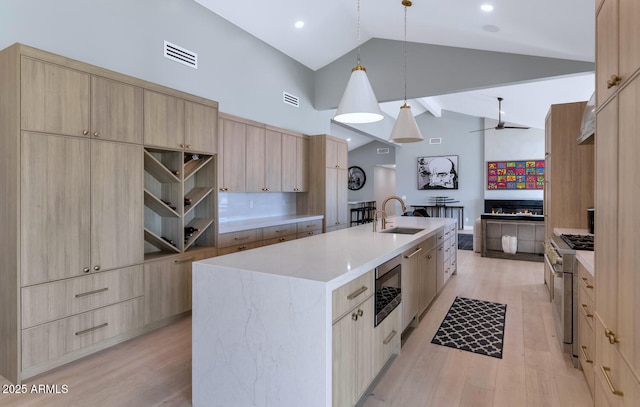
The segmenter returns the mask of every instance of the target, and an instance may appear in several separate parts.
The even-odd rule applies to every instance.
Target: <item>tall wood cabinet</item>
[[[548,238],[554,234],[553,229],[559,227],[566,228],[587,229],[587,209],[594,206],[594,144],[577,144],[583,114],[586,102],[571,103],[551,105],[546,117],[545,126],[545,174],[543,210],[545,221],[545,234]],[[544,280],[551,291],[552,283],[551,270],[545,262]]]
[[[214,190],[216,185],[215,159],[217,103],[19,44],[0,51],[0,220],[3,227],[0,243],[0,374],[12,382],[20,381],[137,335],[153,327],[146,314],[165,318],[189,309],[190,276],[183,272],[179,280],[149,271],[145,276],[144,263],[149,260],[191,261],[194,256],[215,253],[215,228],[212,224],[217,206]],[[174,251],[156,247],[148,232],[156,226],[159,236],[174,230],[179,243]],[[182,161],[193,153],[205,153],[200,165],[191,166]],[[197,236],[184,236],[182,226],[196,225]],[[169,195],[179,204],[174,211],[161,200]],[[182,199],[191,195],[192,208],[183,208]],[[179,133],[178,145],[162,142]],[[190,258],[177,257],[189,251]],[[145,139],[153,147],[144,147]]]
[[[348,205],[347,201],[348,185],[348,146],[346,141],[327,135],[318,135],[310,137],[310,172],[314,174],[310,181],[307,206],[308,213],[324,215],[324,231],[328,232],[348,227]]]
[[[638,134],[640,127],[638,112],[640,108],[640,54],[636,40],[639,33],[637,22],[640,18],[640,3],[627,0],[605,0],[598,3],[596,10],[596,134],[595,138],[596,158],[595,243],[595,364],[595,398],[599,405],[630,406],[640,405],[640,322],[638,315],[640,308],[640,259],[638,233],[633,227],[639,223],[637,204],[640,195],[640,185],[638,181],[640,145]]]

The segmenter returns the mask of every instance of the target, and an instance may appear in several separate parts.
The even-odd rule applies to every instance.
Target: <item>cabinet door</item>
[[[265,134],[265,166],[264,170],[265,184],[265,188],[271,192],[278,192],[282,191],[282,137],[281,133],[267,130]]]
[[[281,178],[283,192],[295,192],[298,187],[298,151],[298,137],[286,134],[282,134],[282,138],[281,143],[282,147],[282,151],[281,155],[282,159],[282,168],[281,166],[282,180]]]
[[[309,185],[308,165],[309,161],[309,139],[301,137],[297,137],[296,166],[297,192],[304,192],[308,191]]]
[[[638,114],[640,107],[640,81],[636,78],[618,94],[619,103],[618,148],[618,201],[617,210],[618,224],[617,250],[618,260],[616,269],[618,273],[617,306],[619,338],[620,351],[635,371],[640,373],[640,322],[636,313],[640,310],[640,256],[638,232],[634,227],[636,223],[629,220],[638,218],[637,200],[640,195],[640,183],[637,178],[640,173],[640,164],[637,156],[640,151],[640,118]],[[607,296],[612,296],[613,291],[609,291]],[[609,327],[614,333],[618,334],[613,328]],[[601,230],[597,230],[597,236]]]
[[[337,194],[336,202],[337,208],[336,210],[338,223],[341,225],[348,225],[349,221],[348,204],[348,170],[345,168],[338,168],[337,173],[336,186],[337,190],[336,194]]]
[[[337,209],[338,193],[337,181],[338,179],[338,169],[327,167],[326,170],[326,197],[325,227],[328,228],[336,226],[339,224],[338,219],[338,207]]]
[[[22,285],[27,285],[81,275],[90,268],[90,141],[86,139],[23,132],[22,136],[21,155],[21,255]]]
[[[141,146],[93,140],[91,144],[91,266],[93,270],[107,270],[142,263],[144,254],[143,191],[143,154]]]
[[[418,267],[418,262],[420,255],[420,248],[416,246],[403,253],[401,267],[401,280],[402,302],[402,328],[403,330],[410,324],[417,313],[418,309],[419,282]]]
[[[213,107],[185,100],[184,102],[185,112],[185,132],[184,141],[186,149],[200,152],[204,152],[213,154],[216,153],[217,139],[217,109]]]
[[[246,150],[246,130],[247,126],[243,123],[224,119],[219,119],[219,150],[221,157],[219,184],[221,191],[226,192],[245,192]]]
[[[147,90],[144,90],[144,144],[149,145],[180,149],[184,147],[184,100],[175,97]]]
[[[353,351],[356,356],[355,373],[355,389],[354,402],[359,399],[369,385],[373,378],[373,367],[374,345],[375,338],[374,331],[374,320],[373,316],[374,310],[373,301],[373,296],[368,299],[355,310],[358,316],[357,322],[354,326],[355,330],[354,338],[355,342]]]
[[[25,57],[21,58],[21,129],[75,136],[87,136],[90,128],[89,124],[90,116],[90,75],[85,73]]]
[[[609,330],[617,332],[616,318],[617,312],[616,295],[618,288],[618,213],[618,170],[617,165],[611,165],[618,162],[618,101],[616,97],[597,113],[596,130],[598,135],[595,139],[596,148],[595,195],[595,205],[598,214],[595,218],[595,251],[599,255],[595,257],[596,299],[596,310]]]
[[[637,21],[640,21],[640,3],[636,0],[619,0],[618,4],[619,10],[619,65],[620,76],[625,80],[631,77],[640,67],[640,47],[638,47],[637,40],[640,36],[640,26]]]
[[[182,313],[191,309],[192,297],[191,285],[192,277],[192,261],[181,258],[167,260],[145,263],[144,267],[145,295],[145,302],[144,321],[145,325]]]
[[[353,327],[355,322],[349,314],[336,322],[333,326],[332,331],[332,405],[336,407],[341,406],[352,406],[354,403],[355,373],[355,356],[353,353],[353,348],[355,340],[355,333]]]
[[[613,93],[617,88],[617,86],[610,86],[609,82],[612,76],[620,75],[618,64],[618,0],[606,0],[596,17],[596,103],[599,108]],[[629,38],[630,42],[636,39]]]
[[[142,144],[143,140],[143,89],[123,83],[92,75],[91,84],[92,89],[91,96],[91,137],[137,144]]]
[[[444,252],[444,243],[442,243],[437,246],[436,251],[436,291],[439,292],[444,284],[445,280],[444,269],[445,265],[444,263],[445,259]]]
[[[418,269],[419,279],[418,284],[420,295],[418,312],[423,312],[433,299],[436,293],[436,253],[435,249],[429,250],[423,247],[423,251],[420,255],[420,258],[418,264]]]
[[[246,192],[260,192],[266,190],[265,175],[265,163],[267,159],[265,148],[265,129],[263,128],[247,125],[246,128]]]

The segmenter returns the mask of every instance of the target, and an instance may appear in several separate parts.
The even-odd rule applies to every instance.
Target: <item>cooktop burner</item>
[[[582,235],[564,234],[560,236],[567,244],[570,248],[575,250],[579,250],[594,251],[594,235]]]

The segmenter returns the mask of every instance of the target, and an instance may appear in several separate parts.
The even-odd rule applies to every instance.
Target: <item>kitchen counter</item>
[[[576,253],[576,258],[585,268],[590,274],[594,276],[595,274],[594,270],[595,270],[594,263],[595,265],[594,256],[594,252],[590,251],[578,250]]]
[[[362,275],[384,262],[400,254],[456,220],[447,218],[396,217],[388,219],[393,225],[424,229],[413,235],[374,232],[369,224],[204,260],[193,263],[193,342],[192,397],[194,407],[215,405],[288,406],[331,407],[332,347],[332,291]]]
[[[252,229],[261,228],[308,221],[315,220],[319,220],[323,219],[323,215],[287,215],[285,216],[277,216],[261,218],[256,218],[236,221],[224,222],[219,223],[219,233],[227,233],[243,231]]]

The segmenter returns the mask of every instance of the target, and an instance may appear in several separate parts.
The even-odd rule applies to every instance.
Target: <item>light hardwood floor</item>
[[[572,367],[567,355],[562,354],[554,330],[551,308],[543,281],[542,263],[484,258],[470,251],[459,251],[459,274],[452,277],[413,331],[407,335],[401,354],[393,362],[363,403],[364,407],[457,407],[483,406],[510,407],[593,406],[590,394],[581,371]],[[68,384],[69,392],[63,395],[0,395],[0,406],[92,406],[191,406],[191,318],[184,318],[178,322],[28,381],[24,383],[30,388],[32,384]],[[456,295],[507,304],[506,326],[503,359],[498,359],[431,344],[430,342]],[[7,382],[0,378],[0,385]]]

